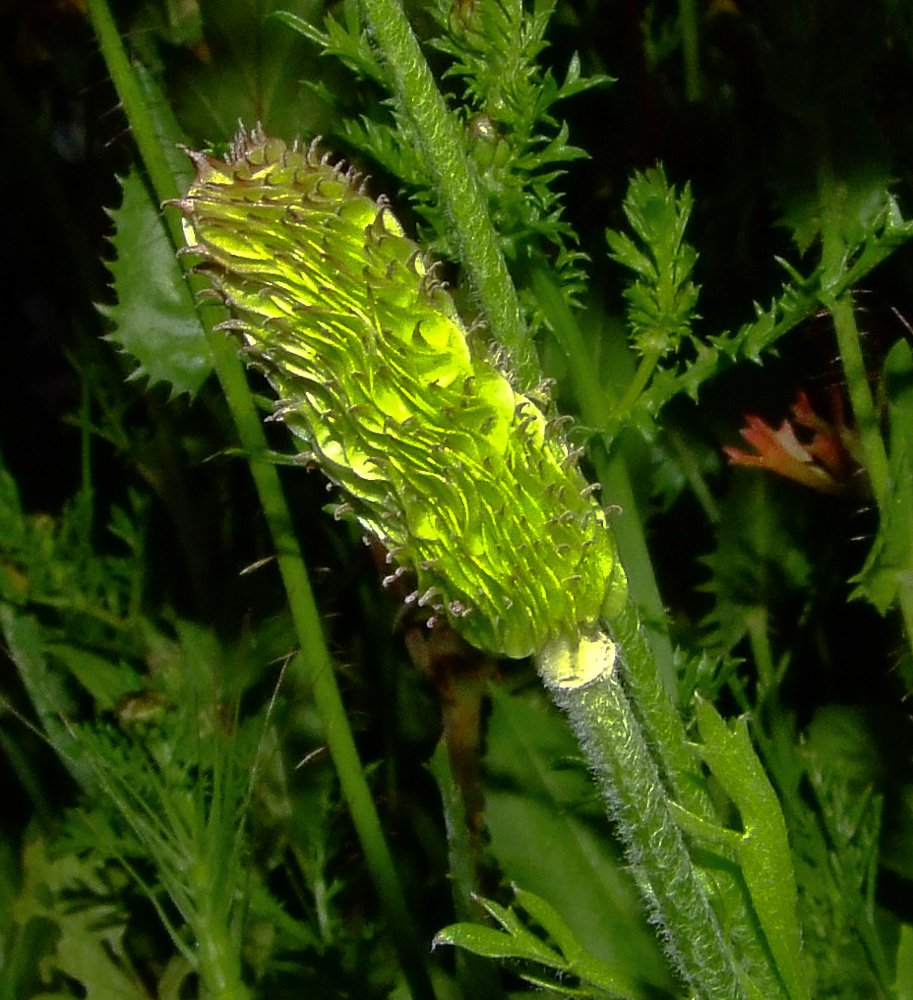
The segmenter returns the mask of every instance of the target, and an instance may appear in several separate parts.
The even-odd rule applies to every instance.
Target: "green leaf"
[[[614,995],[627,996],[639,994],[638,981],[589,954],[581,944],[570,926],[548,902],[533,893],[517,888],[515,892],[516,903],[526,911],[546,932],[555,942],[566,959],[571,972],[587,983]]]
[[[802,799],[792,807],[791,831],[799,876],[801,917],[806,931],[806,946],[816,968],[817,996],[853,999],[864,996],[889,996],[894,970],[889,952],[893,945],[892,918],[876,906],[875,893],[880,867],[892,867],[881,854],[881,845],[904,852],[905,840],[896,831],[909,824],[892,822],[893,830],[882,829],[884,799],[873,789],[892,786],[878,747],[892,739],[892,727],[881,706],[862,707],[826,704],[819,708],[808,726],[802,748],[805,767],[801,790],[797,780],[791,797]]]
[[[195,396],[211,371],[213,362],[193,299],[161,217],[142,178],[134,171],[122,181],[123,197],[122,206],[111,213],[116,227],[112,242],[117,257],[108,264],[117,300],[116,305],[99,307],[115,326],[108,338],[138,362],[130,379],[148,378],[150,384],[165,383],[171,397],[185,393]]]
[[[527,927],[511,909],[506,909],[492,900],[482,899],[477,900],[505,929],[506,933],[484,925],[461,923],[445,928],[435,936],[434,945],[451,944],[465,949],[476,955],[501,961],[516,960],[535,963],[578,978],[582,985],[580,989],[569,988],[562,980],[556,983],[524,970],[519,974],[532,983],[573,996],[610,996],[614,998],[637,998],[644,995],[638,979],[618,971],[587,953],[566,921],[542,898],[522,889],[516,889],[515,904],[523,909],[558,945],[562,955],[547,945]]]
[[[775,792],[752,746],[746,717],[740,717],[731,730],[710,702],[698,698],[696,712],[702,742],[701,753],[714,776],[739,810],[743,830],[736,858],[746,883],[752,904],[776,966],[790,997],[794,1000],[808,1000],[810,995],[804,972],[802,953],[802,934],[797,915],[797,887],[784,816]]]
[[[144,687],[144,681],[140,674],[128,664],[115,661],[82,648],[64,643],[48,643],[45,647],[45,653],[61,661],[67,669],[92,696],[98,709],[102,711],[113,710],[125,695]]]
[[[76,739],[63,720],[74,714],[75,705],[60,678],[49,666],[44,654],[44,632],[36,617],[21,614],[10,605],[0,603],[0,627],[8,655],[12,660],[52,746],[79,782],[88,788],[94,787],[94,778],[79,753]]]
[[[81,858],[71,853],[52,858],[48,843],[38,838],[26,846],[23,859],[24,885],[16,907],[16,921],[24,930],[33,922],[53,926],[56,936],[52,952],[42,959],[42,973],[49,984],[61,975],[79,984],[81,988],[79,995],[91,1000],[142,1000],[150,995],[127,957],[124,939],[128,923],[127,914],[113,901],[97,855]],[[69,992],[42,996],[70,996]]]
[[[19,549],[26,540],[27,531],[21,505],[18,486],[13,476],[0,463],[0,550],[7,552],[11,549]]]
[[[549,934],[568,961],[572,963],[584,953],[584,948],[579,942],[571,927],[558,912],[545,900],[535,894],[520,888],[515,888],[515,902]]]
[[[622,207],[632,229],[643,245],[643,251],[625,234],[610,230],[606,232],[611,257],[640,276],[625,289],[624,296],[628,302],[628,317],[635,346],[642,354],[673,351],[689,332],[700,289],[689,280],[698,255],[683,238],[693,205],[689,185],[679,194],[667,181],[661,167],[634,174]]]
[[[434,936],[433,947],[448,944],[463,948],[479,956],[500,960],[511,959],[530,961],[563,971],[567,970],[567,964],[553,951],[546,946],[528,930],[522,927],[515,933],[508,933],[478,924],[460,923],[444,928]]]
[[[803,496],[787,507],[779,499],[783,488],[770,477],[747,475],[735,476],[719,507],[720,514],[715,552],[701,559],[713,575],[700,589],[715,596],[715,607],[702,623],[708,628],[705,646],[716,655],[729,656],[758,620],[768,617],[772,620],[789,613],[790,606],[805,599],[816,581],[815,567],[810,555],[809,530],[814,510]]]
[[[779,339],[819,309],[822,283],[826,280],[830,295],[834,300],[843,292],[858,286],[865,276],[913,236],[913,222],[905,221],[894,198],[888,195],[877,214],[871,218],[859,242],[846,247],[846,253],[841,257],[843,268],[838,278],[832,267],[825,267],[823,262],[805,278],[787,264],[786,269],[792,278],[766,310],[755,304],[755,319],[744,324],[737,330],[710,337],[701,343],[698,355],[680,370],[668,367],[656,371],[651,384],[642,395],[638,405],[654,415],[676,394],[683,392],[696,401],[702,384],[742,359],[759,361],[763,353],[770,350]]]
[[[304,18],[290,11],[277,11],[272,16],[322,49],[321,55],[333,55],[360,77],[372,80],[385,90],[392,91],[393,87],[390,74],[379,59],[376,48],[367,31],[363,28],[354,4],[349,0],[346,4],[346,24],[342,23],[332,16],[328,16],[324,21],[325,30],[321,30]]]

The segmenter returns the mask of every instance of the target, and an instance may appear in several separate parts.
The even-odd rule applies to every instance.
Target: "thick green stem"
[[[654,658],[633,604],[630,600],[621,612],[608,623],[614,638],[625,655],[619,666],[629,693],[631,707],[642,728],[644,736],[656,760],[668,792],[679,805],[704,818],[715,818],[715,812],[706,791],[700,764],[692,750],[681,718],[667,690],[658,677]]]
[[[577,650],[545,650],[538,660],[540,673],[554,701],[567,713],[569,721],[596,775],[607,806],[626,845],[629,864],[656,923],[662,929],[668,955],[698,999],[738,1000],[745,997],[738,965],[731,952],[678,827],[669,810],[664,783],[624,693],[618,668],[620,653],[605,655],[606,644],[590,637],[583,659],[595,666],[580,673]]]
[[[250,993],[241,978],[241,958],[238,945],[226,926],[216,918],[211,920],[200,915],[193,926],[197,939],[196,959],[199,965],[200,975],[212,1000],[250,1000]],[[199,886],[199,895],[205,895],[208,886]]]
[[[214,317],[200,312],[217,372],[255,482],[265,518],[269,526],[298,639],[305,686],[312,694],[325,728],[325,736],[354,825],[398,951],[404,974],[416,1000],[434,998],[421,943],[415,931],[360,761],[322,631],[321,623],[276,467],[267,456],[271,453],[235,345],[222,334],[213,331]],[[113,82],[122,103],[158,200],[163,203],[178,197],[181,193],[164,152],[142,91],[130,65],[106,0],[88,0],[89,13]],[[168,222],[176,248],[184,244],[176,214]]]
[[[869,475],[880,518],[889,517],[890,496],[890,465],[864,361],[851,292],[845,292],[828,304],[834,324],[840,355],[856,426],[859,434],[864,465]],[[908,643],[913,649],[913,589],[905,581],[898,589],[898,602]]]
[[[527,388],[538,382],[538,367],[533,346],[526,330],[515,288],[502,253],[473,169],[466,154],[456,118],[449,111],[437,86],[399,0],[360,0],[394,79],[398,107],[413,129],[429,172],[454,230],[462,261],[468,272],[495,340],[509,351],[521,387]]]
[[[857,429],[860,437],[864,463],[869,475],[876,501],[880,506],[884,501],[888,480],[888,460],[870,387],[862,352],[858,328],[856,324],[852,294],[845,291],[829,305],[835,329],[840,355]]]

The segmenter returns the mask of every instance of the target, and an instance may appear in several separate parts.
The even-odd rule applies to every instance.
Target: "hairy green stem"
[[[352,819],[399,954],[404,973],[415,1000],[429,1000],[434,997],[423,952],[411,918],[360,761],[324,638],[319,614],[275,465],[267,457],[270,453],[258,413],[233,341],[213,331],[214,317],[202,309],[201,316],[218,375],[254,479],[265,518],[269,527],[298,639],[305,680],[324,725],[326,739]],[[89,14],[113,82],[127,116],[157,198],[162,204],[178,197],[181,193],[163,150],[141,88],[133,72],[106,0],[88,0]],[[179,219],[174,212],[167,221],[176,249],[184,244]]]
[[[663,932],[668,955],[697,998],[704,1000],[738,1000],[745,997],[738,965],[725,940],[707,894],[678,827],[669,810],[664,783],[622,688],[618,646],[602,659],[602,669],[579,676],[564,671],[561,664],[569,662],[561,651],[546,650],[538,659],[539,671],[555,703],[566,712],[573,730],[595,772],[610,815],[614,817],[626,846],[629,865],[654,919]]]
[[[631,598],[607,623],[623,654],[616,671],[622,676],[629,697],[620,731],[626,734],[632,725],[640,727],[640,747],[652,759],[641,762],[653,775],[652,795],[666,796],[692,814],[712,823],[719,820],[674,701],[675,679],[671,642],[663,629],[645,630],[637,610],[640,606],[662,623],[663,609],[627,468],[620,454],[610,458],[601,439],[591,449],[591,458],[606,495],[625,511],[613,525],[628,578]],[[530,278],[540,304],[553,327],[556,338],[566,355],[584,423],[603,427],[613,404],[610,395],[598,384],[580,329],[547,271],[536,268]],[[746,971],[758,984],[775,981],[761,937],[753,930],[755,923],[738,874],[717,872],[715,886],[730,920],[731,943]],[[597,713],[587,720],[597,733],[584,744],[591,765],[598,774],[612,773],[618,765],[619,746],[629,746],[611,735],[597,735],[605,720]],[[644,786],[620,785],[618,795],[630,795],[629,810],[610,810],[633,851],[640,830],[650,828],[635,804]],[[625,829],[633,817],[637,830]],[[724,966],[731,960],[723,955],[719,960]],[[688,933],[684,924],[676,932]]]
[[[828,304],[833,321],[843,368],[853,413],[860,439],[864,464],[869,476],[881,519],[888,516],[890,465],[864,361],[851,292],[847,291]],[[898,601],[908,645],[913,649],[913,589],[905,583],[898,590]]]
[[[619,666],[628,689],[631,707],[642,727],[645,738],[655,758],[669,793],[678,803],[691,812],[706,818],[715,817],[715,812],[705,790],[700,764],[691,749],[682,720],[669,694],[657,675],[648,640],[633,603],[629,601],[621,613],[609,623],[612,634],[625,655]]]
[[[858,328],[856,324],[852,294],[845,291],[829,305],[853,413],[860,439],[865,466],[870,478],[875,499],[879,506],[883,503],[888,483],[888,459],[880,429],[878,416],[872,396],[862,351]]]
[[[539,382],[538,362],[520,310],[519,300],[472,166],[466,154],[456,118],[448,110],[399,0],[360,0],[395,81],[397,105],[412,128],[455,234],[462,262],[467,270],[495,340],[509,352],[521,389],[527,389]]]

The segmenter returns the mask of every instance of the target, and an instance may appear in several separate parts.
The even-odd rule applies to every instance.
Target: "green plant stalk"
[[[671,645],[664,631],[646,633],[639,618],[637,601],[661,622],[663,610],[625,462],[619,454],[609,458],[602,438],[591,449],[591,459],[606,494],[625,511],[613,524],[629,579],[631,598],[607,622],[610,632],[624,653],[618,668],[624,679],[631,715],[641,727],[646,746],[656,764],[657,775],[671,801],[711,824],[720,822],[705,786],[700,763],[695,756],[674,703],[675,677]],[[609,414],[621,411],[597,380],[592,366],[586,363],[587,352],[581,331],[546,269],[535,268],[531,280],[537,297],[567,358],[584,424],[600,427],[606,425]],[[719,873],[716,887],[727,915],[731,944],[753,989],[772,990],[780,988],[739,878]],[[653,368],[653,359],[645,357],[635,377],[637,393],[627,392],[624,397],[634,399],[641,387],[639,376]],[[604,721],[596,714],[589,723],[598,729]],[[636,789],[620,787],[617,795],[636,794]],[[598,772],[604,762],[591,758]],[[587,746],[599,748],[598,738]],[[658,674],[659,663],[667,670]]]
[[[882,506],[887,491],[889,468],[887,455],[880,429],[878,416],[872,396],[861,347],[858,328],[856,324],[852,294],[846,291],[828,304],[834,325],[841,361],[866,467],[877,504]]]
[[[437,784],[441,797],[448,844],[449,868],[455,917],[459,921],[471,922],[476,915],[477,905],[478,877],[472,838],[467,822],[466,803],[453,775],[448,748],[442,739],[438,744],[429,763],[429,769]],[[458,953],[456,957],[456,976],[465,996],[474,1000],[503,1000],[504,994],[499,986],[496,968],[489,961],[468,953]]]
[[[179,191],[166,156],[160,143],[141,87],[131,66],[107,0],[87,0],[87,9],[104,60],[126,117],[129,123],[156,196],[163,202],[178,196]],[[181,245],[181,234],[179,218],[166,217],[166,223],[176,247]]]
[[[156,802],[136,797],[125,780],[120,791],[106,780],[109,792],[141,842],[145,844],[155,864],[159,878],[191,930],[194,947],[181,949],[197,970],[209,994],[216,1000],[249,1000],[250,993],[243,981],[241,965],[241,930],[237,922],[244,912],[241,848],[243,817],[238,815],[238,802],[230,792],[231,746],[217,740],[200,744],[206,758],[212,758],[211,797],[201,787],[194,790],[192,803],[183,801],[183,789],[178,788],[176,795],[164,772],[158,776]],[[166,923],[180,948],[182,935]],[[208,772],[202,757],[197,763]]]
[[[682,720],[666,689],[658,678],[647,637],[640,622],[633,602],[629,601],[619,614],[608,623],[612,633],[624,653],[620,666],[627,688],[632,711],[642,726],[645,738],[657,762],[670,795],[688,810],[706,818],[715,818],[716,814],[705,789],[700,766],[687,739]]]
[[[652,630],[647,636],[638,614],[637,603],[661,623],[664,611],[626,465],[620,455],[610,459],[601,437],[590,452],[593,464],[606,496],[623,508],[624,515],[613,526],[628,576],[631,597],[608,623],[613,636],[625,654],[619,665],[628,687],[630,703],[626,711],[641,727],[643,738],[655,762],[657,779],[679,805],[709,821],[717,818],[701,777],[701,767],[692,750],[673,700],[675,677],[672,648],[666,631]],[[604,427],[614,402],[597,381],[593,367],[586,362],[588,352],[580,329],[549,273],[540,266],[533,269],[531,282],[540,304],[567,359],[584,424]],[[607,768],[607,761],[590,757],[590,763],[600,772]],[[601,740],[592,738],[585,746],[601,751]],[[604,722],[598,714],[589,721],[598,730]],[[636,794],[638,790],[634,785],[618,791]],[[621,823],[625,815],[615,813]]]
[[[719,823],[719,817],[707,790],[700,762],[696,759],[693,744],[688,741],[681,718],[664,686],[658,682],[649,646],[633,603],[629,602],[609,623],[609,631],[624,655],[618,658],[616,672],[623,684],[631,718],[640,726],[646,747],[654,762],[656,778],[669,801],[711,825]],[[748,989],[762,988],[767,1000],[774,1000],[777,979],[739,876],[718,870],[714,876],[717,911],[726,913],[728,946],[737,957]],[[629,752],[624,726],[613,736],[603,732],[604,718],[596,712],[587,720],[597,731],[590,744],[598,749],[604,746],[623,747],[622,756]],[[619,784],[618,796],[639,794],[639,787]],[[591,764],[599,771],[602,761],[591,759]],[[637,816],[637,801],[629,803]]]
[[[657,348],[649,351],[641,359],[634,377],[627,387],[621,399],[612,409],[611,416],[623,416],[631,410],[646,387],[652,375],[664,353],[662,349]]]
[[[327,744],[358,836],[409,986],[416,1000],[431,1000],[434,996],[426,964],[356,748],[323,635],[320,618],[276,468],[270,460],[267,442],[242,366],[232,341],[213,329],[215,320],[203,310],[201,314],[217,373],[249,464],[277,555],[277,559],[298,638],[305,675],[324,726]],[[158,201],[165,203],[179,197],[178,185],[163,152],[141,90],[133,72],[106,0],[88,0],[89,14],[113,83],[124,108]],[[184,244],[178,213],[171,213],[167,223],[176,248]]]
[[[880,517],[887,517],[890,466],[865,366],[851,291],[847,291],[827,303],[834,325],[841,361],[860,441],[865,468],[869,475]],[[901,586],[898,590],[898,600],[908,644],[913,650],[913,587]]]
[[[430,173],[454,230],[462,263],[466,268],[495,340],[509,352],[521,391],[531,388],[539,382],[539,370],[534,348],[524,323],[518,297],[472,167],[466,154],[457,122],[446,106],[399,0],[360,0],[395,81],[397,104],[413,128]]]
[[[240,964],[237,943],[231,940],[231,936],[226,929],[219,927],[216,921],[201,916],[197,922],[197,928],[203,927],[206,933],[200,936],[196,956],[202,978],[214,1000],[249,1000],[250,993],[240,978]],[[199,886],[200,892],[205,891],[205,887]]]
[[[694,103],[702,98],[702,83],[700,63],[699,17],[695,0],[678,0],[678,17],[680,30],[684,68],[686,97],[688,101]]]
[[[730,950],[678,826],[670,812],[664,782],[622,688],[622,658],[618,647],[601,636],[582,639],[577,649],[549,650],[537,659],[540,674],[554,702],[567,713],[572,728],[594,770],[609,814],[614,817],[626,846],[628,862],[653,918],[663,932],[668,956],[693,991],[693,996],[702,1000],[738,1000],[746,997],[737,962]],[[593,669],[581,671],[581,664],[594,663]]]
[[[209,742],[203,753],[212,757],[212,796],[209,802],[200,790],[195,795],[191,842],[196,849],[196,861],[188,867],[188,885],[192,898],[202,902],[193,925],[198,942],[197,957],[206,982],[210,983],[212,992],[225,1000],[247,1000],[251,996],[242,978],[240,947],[242,936],[238,920],[243,913],[243,906],[238,905],[237,894],[243,879],[242,837],[245,817],[240,815],[241,803],[233,793],[237,776],[229,736],[223,748],[218,738]]]

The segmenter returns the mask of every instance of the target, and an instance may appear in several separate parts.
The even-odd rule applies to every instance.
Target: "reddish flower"
[[[857,467],[858,434],[845,424],[842,400],[835,390],[831,396],[833,420],[828,422],[814,412],[805,393],[800,391],[794,404],[790,408],[793,423],[785,419],[776,430],[760,418],[752,415],[746,416],[747,426],[740,432],[745,441],[755,449],[754,454],[732,447],[724,447],[730,464],[762,467],[823,492],[836,493],[845,489]],[[802,429],[797,436],[796,428]]]

